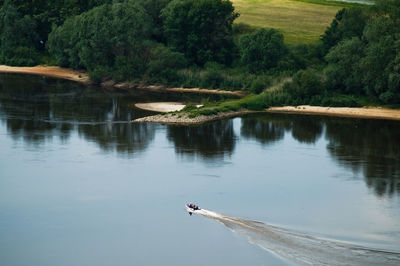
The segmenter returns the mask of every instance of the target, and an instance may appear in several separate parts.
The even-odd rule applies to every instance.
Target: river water
[[[149,114],[132,107],[135,102],[160,100],[178,100],[170,95],[141,93],[105,92],[97,88],[85,88],[74,83],[44,78],[1,74],[0,79],[0,265],[281,265],[324,264],[375,265],[379,264],[396,265],[400,262],[400,123],[395,121],[369,120],[287,115],[258,115],[215,122],[201,126],[189,127],[126,123],[132,119]],[[184,207],[188,201],[193,201],[205,209],[201,215],[188,216]]]

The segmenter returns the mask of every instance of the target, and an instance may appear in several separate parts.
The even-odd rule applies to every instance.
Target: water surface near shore
[[[247,238],[232,232],[217,222],[200,217],[189,217],[183,208],[186,201],[193,201],[204,207],[224,214],[274,225],[304,234],[343,241],[380,249],[400,251],[400,123],[395,121],[326,118],[309,116],[263,115],[224,120],[195,127],[166,126],[142,123],[130,124],[125,122],[147,114],[129,106],[136,101],[143,101],[148,95],[108,94],[96,89],[90,90],[72,83],[29,77],[2,75],[0,86],[0,265],[274,265],[285,265],[293,263],[275,256],[248,242]],[[150,95],[161,100],[172,100],[164,95]]]

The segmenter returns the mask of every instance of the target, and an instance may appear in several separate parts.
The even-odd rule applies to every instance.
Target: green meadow
[[[240,16],[235,23],[245,23],[256,27],[271,28],[275,28],[281,31],[285,37],[285,42],[290,43],[311,43],[317,40],[320,36],[330,24],[335,15],[341,8],[350,6],[351,4],[318,0],[242,0],[231,0]]]

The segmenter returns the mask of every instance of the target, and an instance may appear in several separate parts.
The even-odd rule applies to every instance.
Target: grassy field
[[[285,37],[285,42],[290,43],[310,43],[316,41],[325,30],[327,26],[329,26],[337,11],[344,7],[353,5],[352,4],[340,3],[335,2],[331,3],[321,0],[235,0],[231,0],[235,7],[236,11],[240,13],[240,17],[236,21],[236,23],[244,23],[258,27],[275,28],[281,31]]]

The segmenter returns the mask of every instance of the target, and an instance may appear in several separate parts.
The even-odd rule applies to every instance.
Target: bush
[[[253,80],[250,87],[250,91],[253,93],[258,94],[265,90],[268,86],[270,86],[272,81],[271,80],[269,77],[265,76],[258,76],[257,78]]]
[[[320,75],[314,70],[301,70],[293,77],[293,81],[288,83],[284,83],[283,90],[291,95],[294,99],[296,98],[300,100],[305,100],[309,99],[313,96],[322,94],[326,91]]]
[[[111,71],[108,67],[102,66],[98,66],[88,73],[89,75],[90,80],[96,83],[100,83],[104,80],[111,77]]]
[[[278,63],[283,57],[287,53],[287,49],[283,41],[283,35],[278,31],[274,29],[259,29],[253,33],[242,36],[239,41],[239,47],[241,59],[242,63],[248,66],[249,70],[255,73],[260,72],[276,67]]]
[[[322,106],[341,107],[359,107],[360,105],[357,101],[355,97],[350,95],[336,95],[332,96],[327,96],[323,98],[322,97],[321,104]]]
[[[164,46],[160,44],[153,48],[151,52],[151,58],[147,69],[147,73],[151,78],[153,80],[167,82],[171,82],[176,81],[180,79],[177,70],[183,68],[187,66],[187,61],[182,53],[175,52]]]
[[[208,69],[204,74],[202,82],[200,86],[203,88],[211,88],[216,89],[221,87],[219,86],[223,83],[224,79],[221,73],[216,69]]]

